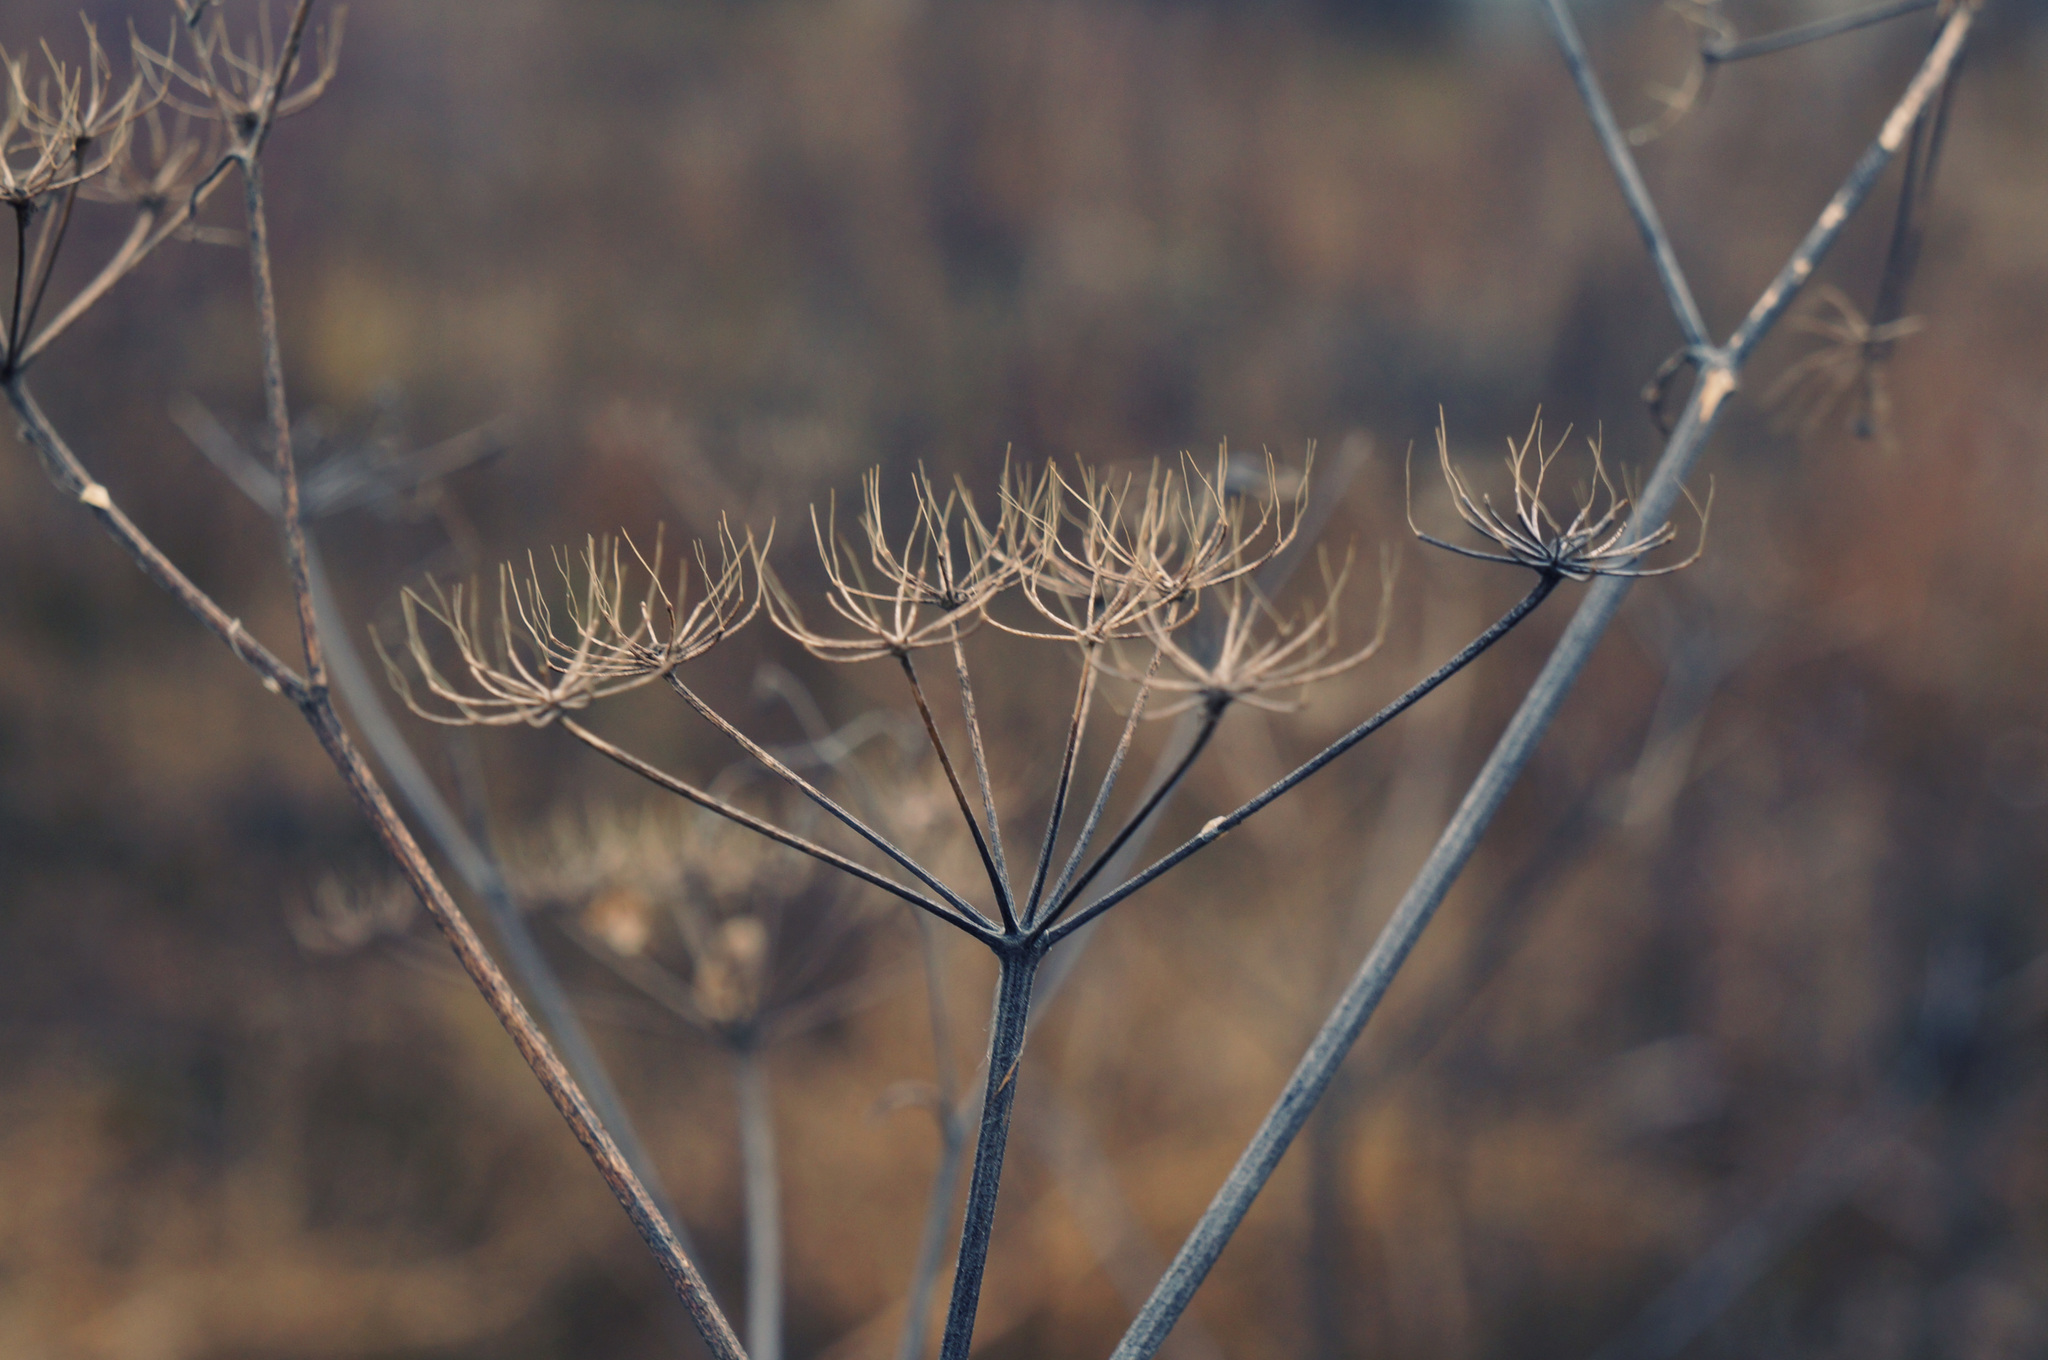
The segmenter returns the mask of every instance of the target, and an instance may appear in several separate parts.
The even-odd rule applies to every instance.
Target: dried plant
[[[1131,473],[1119,478],[1078,464],[1072,481],[1052,465],[1021,494],[1005,491],[1014,512],[1009,552],[1018,569],[1022,595],[1051,633],[996,622],[1022,636],[1064,638],[1091,646],[1137,638],[1156,626],[1175,627],[1193,616],[1201,594],[1245,577],[1289,548],[1298,530],[1308,484],[1306,474],[1296,480],[1293,501],[1283,498],[1274,466],[1268,457],[1264,489],[1255,496],[1230,489],[1228,450],[1220,450],[1212,471],[1185,454],[1174,467],[1153,463],[1141,488]]]
[[[343,954],[358,951],[376,940],[405,936],[418,917],[419,900],[408,884],[385,871],[346,878],[333,873],[317,879],[306,902],[287,913],[288,927],[300,947],[314,954]]]
[[[1394,580],[1391,559],[1382,559],[1379,617],[1372,636],[1355,651],[1341,652],[1339,603],[1354,563],[1351,555],[1333,572],[1326,555],[1318,553],[1322,579],[1322,603],[1290,617],[1275,610],[1251,581],[1240,577],[1215,592],[1193,628],[1171,629],[1149,621],[1145,636],[1177,674],[1150,674],[1150,688],[1185,694],[1187,698],[1150,709],[1152,719],[1165,718],[1198,706],[1219,709],[1238,702],[1274,713],[1297,708],[1303,689],[1351,670],[1376,654],[1386,637]],[[1127,680],[1147,684],[1147,675],[1119,662],[1116,669]]]
[[[1013,535],[1018,503],[1006,493],[998,520],[992,526],[982,519],[966,486],[956,483],[942,498],[922,468],[913,479],[915,503],[911,527],[901,544],[892,542],[884,525],[879,467],[864,476],[858,527],[866,548],[840,538],[835,497],[821,525],[815,506],[810,514],[814,537],[827,580],[826,604],[858,634],[845,639],[806,628],[799,605],[771,574],[768,578],[771,616],[777,626],[815,656],[828,661],[853,662],[905,656],[914,651],[954,643],[980,623],[985,606],[1015,580],[1022,568],[1004,546]]]
[[[1889,449],[1892,445],[1892,404],[1885,370],[1898,341],[1924,328],[1923,319],[1909,316],[1873,326],[1837,286],[1819,284],[1812,303],[1787,321],[1792,329],[1821,338],[1823,343],[1791,365],[1764,394],[1764,405],[1777,408],[1784,423],[1809,439],[1852,401],[1849,428],[1860,438],[1878,437]]]
[[[301,64],[304,6],[294,18],[295,27],[280,40],[272,27],[268,5],[258,7],[256,30],[242,35],[239,45],[229,29],[225,6],[213,0],[175,0],[181,18],[179,29],[191,54],[190,62],[179,61],[175,41],[159,51],[142,49],[163,74],[167,105],[194,118],[216,120],[241,137],[259,136],[275,120],[304,111],[322,96],[337,73],[345,8],[336,8],[331,23],[317,35],[317,57],[310,69]]]
[[[1723,12],[1720,0],[1667,0],[1661,9],[1676,19],[1684,29],[1689,47],[1685,69],[1675,85],[1650,84],[1646,92],[1661,108],[1653,118],[1628,130],[1627,139],[1632,146],[1644,146],[1664,136],[1690,113],[1705,92],[1717,62],[1711,54],[1731,46],[1736,40],[1736,31]]]
[[[776,934],[760,903],[793,851],[906,902],[988,948],[1000,971],[941,1360],[969,1354],[1038,972],[1051,951],[1294,789],[1474,662],[1568,580],[1592,582],[1581,607],[1424,865],[1221,1189],[1119,1346],[1117,1360],[1152,1356],[1290,1144],[1474,849],[1634,579],[1679,569],[1642,563],[1676,536],[1666,519],[1755,346],[1785,314],[1906,137],[1943,100],[1975,10],[1948,6],[1936,41],[1880,133],[1780,272],[1725,341],[1714,343],[1561,0],[1542,0],[1650,252],[1698,377],[1656,471],[1639,493],[1621,495],[1592,440],[1592,477],[1567,514],[1545,504],[1545,483],[1565,441],[1546,447],[1539,424],[1509,449],[1510,509],[1470,491],[1438,429],[1440,462],[1459,517],[1498,552],[1424,538],[1463,556],[1535,571],[1528,594],[1434,671],[1301,765],[1134,873],[1116,859],[1186,774],[1224,710],[1333,675],[1371,652],[1339,653],[1335,573],[1323,605],[1282,633],[1250,576],[1294,543],[1308,492],[1305,477],[1289,501],[1269,460],[1263,492],[1235,491],[1227,458],[1154,467],[1144,478],[1053,470],[1006,480],[993,524],[957,488],[942,499],[921,476],[911,534],[899,543],[883,533],[877,481],[863,489],[865,552],[817,529],[831,607],[857,636],[843,641],[805,629],[787,592],[768,590],[753,539],[719,534],[716,565],[699,549],[700,596],[666,587],[658,562],[609,540],[502,577],[491,618],[474,588],[406,595],[406,656],[426,689],[416,701],[400,662],[386,657],[393,680],[426,717],[455,726],[553,725],[707,814],[662,845],[690,866],[668,917],[629,897],[591,897],[574,910],[590,937],[618,961],[647,961],[672,942],[690,1014],[726,1036],[748,1035],[775,1005]],[[653,1252],[714,1356],[739,1360],[746,1354],[695,1263],[390,803],[333,704],[307,545],[271,268],[260,157],[276,120],[316,100],[334,74],[333,30],[311,70],[301,60],[313,3],[299,0],[281,37],[260,14],[255,33],[234,41],[220,7],[182,0],[169,44],[144,59],[160,83],[114,88],[97,58],[34,89],[11,60],[3,194],[17,211],[15,298],[0,381],[54,482],[306,720],[418,896]],[[270,650],[156,548],[71,450],[26,387],[27,365],[165,240],[190,226],[209,190],[231,175],[241,181],[270,458],[302,659],[297,667]],[[749,620],[765,599],[782,628],[819,656],[898,662],[987,885],[959,883],[953,866],[891,832],[871,799],[839,797],[705,702],[682,672]],[[1075,698],[1031,874],[1011,874],[963,644],[982,620],[1079,662]],[[200,157],[172,134],[150,148],[154,167],[110,182],[137,207],[130,237],[53,319],[37,329],[38,305],[64,231],[58,216],[30,258],[26,233],[34,209],[116,167],[119,135],[158,97],[172,111],[219,125],[220,157],[184,189]],[[659,680],[784,787],[789,808],[762,814],[663,771],[582,727],[572,716],[598,699]],[[1202,735],[1153,791],[1127,802],[1119,828],[1091,858],[1152,689],[1200,695]],[[1066,824],[1095,689],[1112,648],[1152,644],[1144,667],[1118,665],[1136,689],[1086,817]],[[951,651],[980,796],[969,798],[911,654],[941,645]],[[835,820],[888,862],[879,869],[813,839],[796,813]],[[724,872],[744,899],[691,896],[693,879]],[[1183,630],[1207,605],[1221,625],[1207,642]],[[780,847],[732,850],[741,830]],[[332,922],[380,918],[335,908]]]
[[[757,548],[749,530],[741,539],[721,524],[716,568],[701,541],[694,548],[701,588],[692,599],[687,560],[677,565],[673,589],[664,581],[660,538],[650,558],[625,538],[592,537],[578,553],[557,549],[547,574],[531,558],[524,573],[507,563],[499,569],[496,611],[487,619],[475,585],[444,588],[437,583],[404,592],[405,650],[426,689],[426,698],[417,697],[406,669],[377,642],[390,679],[416,714],[443,725],[547,725],[564,713],[673,675],[745,626],[761,606]],[[434,659],[436,632],[452,645],[461,673],[452,679]],[[562,598],[550,603],[558,582]]]
[[[1512,511],[1497,510],[1489,494],[1475,496],[1449,455],[1447,428],[1440,420],[1437,435],[1441,469],[1458,515],[1469,527],[1504,551],[1494,553],[1450,543],[1414,527],[1411,498],[1409,525],[1418,538],[1437,547],[1478,560],[1525,566],[1544,574],[1582,582],[1598,576],[1631,577],[1662,576],[1691,566],[1703,552],[1711,503],[1692,502],[1700,521],[1700,540],[1694,551],[1680,561],[1654,567],[1641,566],[1643,557],[1676,540],[1677,530],[1668,522],[1648,531],[1639,529],[1628,514],[1631,499],[1618,490],[1604,463],[1599,438],[1587,439],[1591,462],[1590,479],[1576,491],[1570,519],[1560,519],[1543,498],[1551,467],[1569,440],[1569,430],[1545,450],[1539,411],[1521,442],[1509,438],[1505,462],[1512,483]]]

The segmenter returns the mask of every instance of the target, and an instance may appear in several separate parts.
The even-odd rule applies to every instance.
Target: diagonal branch
[[[1149,1360],[1186,1306],[1306,1120],[1483,835],[1634,582],[1626,576],[1596,580],[1423,866],[1231,1172],[1113,1354],[1112,1360]],[[1727,346],[1706,363],[1659,462],[1637,501],[1635,524],[1656,524],[1668,517],[1736,382],[1740,363],[1777,318],[1869,190],[1921,111],[1945,81],[1974,17],[1974,7],[1962,4],[1953,11],[1932,50],[1865,154],[1786,267]]]
[[[1601,88],[1563,0],[1544,0],[1544,7],[1598,137],[1614,171],[1679,326],[1689,347],[1700,349],[1710,348],[1707,328],[1623,132]]]
[[[995,858],[989,841],[969,801],[939,730],[908,650],[897,653],[897,659],[911,688],[925,731],[956,800],[958,808],[969,830],[990,882],[1005,931],[1014,933],[1017,927],[1007,877]]]

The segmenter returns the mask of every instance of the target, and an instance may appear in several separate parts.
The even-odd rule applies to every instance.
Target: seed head
[[[1592,461],[1591,478],[1577,493],[1571,518],[1562,521],[1544,502],[1544,484],[1570,433],[1545,450],[1539,410],[1522,442],[1509,439],[1506,460],[1514,492],[1511,512],[1498,511],[1487,494],[1475,497],[1450,459],[1446,426],[1440,417],[1437,439],[1442,471],[1459,517],[1478,534],[1503,549],[1496,553],[1459,546],[1423,532],[1414,523],[1411,493],[1409,527],[1423,541],[1466,557],[1527,567],[1547,575],[1583,582],[1597,576],[1645,577],[1667,574],[1691,565],[1702,552],[1710,503],[1692,502],[1701,520],[1700,546],[1682,561],[1656,567],[1640,566],[1642,557],[1676,540],[1677,532],[1668,522],[1655,529],[1637,534],[1627,514],[1631,499],[1620,492],[1604,466],[1599,438],[1587,440]]]

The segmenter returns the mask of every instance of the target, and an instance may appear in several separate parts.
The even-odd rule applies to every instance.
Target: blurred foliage
[[[813,584],[787,530],[870,463],[992,478],[1002,456],[1137,459],[1219,443],[1299,457],[1368,433],[1379,451],[1345,491],[1327,538],[1398,545],[1402,572],[1388,648],[1293,715],[1234,714],[1172,821],[1192,829],[1405,684],[1513,599],[1515,578],[1406,547],[1400,452],[1437,420],[1478,450],[1543,407],[1641,467],[1658,444],[1635,393],[1676,339],[1565,75],[1525,15],[1461,6],[1415,30],[1409,5],[676,0],[357,0],[337,89],[273,139],[269,171],[294,399],[333,436],[433,440],[506,416],[509,451],[418,502],[319,526],[359,628],[391,624],[398,586],[609,529],[780,518],[788,579]],[[2045,38],[2023,4],[1992,3],[1960,95],[1892,384],[1893,451],[1830,422],[1797,439],[1746,399],[1709,456],[1720,490],[1705,562],[1640,589],[1469,874],[1192,1314],[1227,1356],[1584,1356],[1849,1130],[1870,1129],[1866,1158],[1687,1354],[2015,1357],[2048,1349],[2048,931],[2043,928],[2048,457],[2040,320],[2048,308]],[[292,931],[325,871],[376,872],[367,833],[296,719],[122,562],[16,448],[0,465],[0,1355],[95,1360],[644,1356],[691,1350],[657,1273],[485,1010],[426,937],[311,954]],[[1105,1353],[1129,1313],[1053,1129],[1062,1110],[1091,1130],[1151,1251],[1168,1251],[1208,1197],[1562,626],[1560,608],[1189,875],[1152,888],[1101,932],[1032,1046],[982,1331],[989,1356]],[[273,529],[187,444],[168,412],[193,395],[238,429],[260,415],[244,263],[229,249],[169,250],[50,354],[36,380],[55,419],[143,526],[264,638],[291,636]],[[898,987],[776,1050],[796,1355],[889,1354],[935,1141],[929,1120],[876,1102],[933,1065],[906,929]],[[1920,55],[1919,18],[1733,70],[1644,160],[1707,313],[1725,327],[1790,248]],[[740,1296],[730,1084],[715,1044],[644,1010],[544,924],[724,1297]],[[538,845],[552,818],[643,792],[552,735],[509,732],[481,745],[502,839]],[[886,673],[822,669],[758,628],[703,677],[720,702],[791,738],[787,709],[749,697],[758,661],[796,668],[835,721],[895,698]],[[1645,119],[1684,51],[1670,17],[1633,3],[1588,16],[1623,121]],[[1050,768],[1068,700],[1011,666],[981,696],[1002,767]],[[731,753],[653,694],[605,715],[607,730],[673,767],[715,773]],[[1822,274],[1867,304],[1886,245],[1883,191]],[[66,0],[9,0],[0,27],[9,51],[77,36]],[[975,1047],[989,976],[962,950],[948,974],[965,1052]],[[1811,343],[1786,331],[1758,358],[1757,393]],[[70,250],[81,273],[123,224],[91,217]],[[1808,7],[1739,3],[1758,31]]]

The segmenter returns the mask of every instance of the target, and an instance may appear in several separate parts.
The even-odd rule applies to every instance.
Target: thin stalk
[[[1077,689],[1075,704],[1039,858],[1025,906],[1024,922],[1027,927],[1034,924],[1069,793],[1080,746],[1087,722],[1096,678],[1096,669],[1092,652],[1084,649],[1082,655],[1082,673]]]
[[[1301,1127],[1466,863],[1633,584],[1633,577],[1604,576],[1596,580],[1445,830],[1244,1152],[1113,1354],[1112,1360],[1149,1360],[1186,1306]],[[1874,142],[1733,338],[1707,361],[1652,475],[1638,499],[1633,525],[1654,525],[1669,516],[1736,383],[1741,363],[1783,312],[1871,187],[1926,103],[1944,84],[1974,17],[1973,6],[1958,6]],[[1558,0],[1545,1],[1560,19]]]
[[[1555,588],[1561,578],[1546,573],[1520,601],[1458,654],[1377,713],[1229,814],[1212,819],[1192,838],[1046,935],[1047,944],[1056,943],[1209,845],[1393,720],[1480,656],[1534,611]]]
[[[1064,901],[1068,886],[1097,829],[1118,779],[1138,723],[1142,717],[1152,681],[1163,654],[1156,647],[1145,675],[1137,691],[1112,758],[1102,780],[1095,800],[1058,879],[1047,897],[1047,901],[1057,904]]]
[[[26,201],[12,203],[15,226],[16,247],[15,278],[7,330],[4,339],[4,352],[12,369],[12,357],[20,351],[20,325],[27,285],[27,246],[28,222],[33,210],[33,203]]]
[[[1187,749],[1076,883],[1062,896],[1056,897],[1047,922],[1056,920],[1078,899],[1095,878],[1113,862],[1178,786],[1214,735],[1228,706],[1228,699],[1216,698],[1202,705],[1200,724]]]
[[[1973,5],[1959,5],[1951,15],[1916,74],[1880,130],[1769,287],[1760,296],[1723,350],[1732,368],[1740,369],[1756,346],[1783,315],[1904,142],[1929,101],[1946,85],[1948,75],[1961,52],[1976,12]]]
[[[877,873],[844,856],[775,825],[665,772],[600,736],[565,716],[558,721],[565,731],[595,751],[670,792],[788,848],[799,851],[916,906],[948,924],[981,935],[978,927],[936,902]]]
[[[1017,1083],[1018,1069],[1028,1028],[1031,988],[1044,951],[1030,947],[1002,951],[993,1015],[984,1099],[960,1242],[952,1297],[938,1360],[967,1360],[986,1262]]]
[[[783,1299],[781,1211],[772,1106],[765,1064],[759,1044],[751,1038],[735,1047],[735,1073],[745,1214],[747,1269],[747,1351],[752,1360],[781,1360]]]
[[[241,162],[249,240],[249,254],[262,356],[264,397],[275,470],[279,482],[280,506],[287,560],[303,645],[308,691],[324,703],[328,684],[320,636],[307,570],[307,554],[294,457],[270,257],[260,163],[252,155]],[[302,4],[293,34],[302,30],[306,5]]]
[[[35,261],[29,272],[36,282],[17,340],[32,333],[54,272],[56,259],[66,237],[81,183],[74,183],[65,191],[61,208],[53,221],[47,225],[39,238]]]
[[[905,651],[896,655],[912,692],[929,741],[955,797],[960,812],[969,830],[988,877],[1006,933],[1015,933],[1017,926],[1006,876],[994,859],[990,844],[962,785],[936,723],[909,653]]]
[[[952,640],[952,648],[965,721],[975,766],[984,813],[986,817],[990,847],[998,873],[1006,887],[1009,882],[998,815],[993,795],[984,746],[962,640],[957,633]]]
[[[1935,7],[1937,0],[1896,0],[1892,3],[1792,27],[1756,38],[1723,45],[1702,45],[1699,56],[1710,65],[1731,63],[1783,51]]]
[[[767,769],[797,789],[809,799],[922,882],[959,913],[958,917],[945,913],[942,918],[978,936],[995,931],[995,924],[890,841],[812,784],[718,713],[672,673],[669,677],[670,686],[698,713]]]
[[[1580,92],[1596,134],[1609,161],[1688,347],[1704,351],[1710,344],[1705,323],[1653,201],[1637,167],[1626,136],[1613,113],[1562,0],[1545,0],[1545,8],[1568,68]]]
[[[334,688],[348,708],[363,739],[429,837],[484,905],[512,974],[541,1017],[563,1059],[685,1250],[693,1250],[690,1238],[624,1108],[623,1102],[560,980],[526,923],[526,917],[507,884],[498,859],[482,836],[471,837],[442,796],[380,700],[369,671],[349,638],[314,539],[308,538],[308,574],[317,614],[322,624]]]

